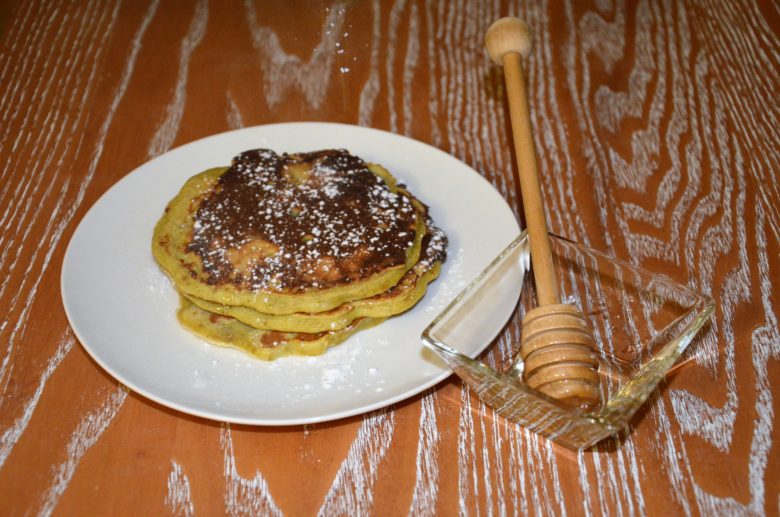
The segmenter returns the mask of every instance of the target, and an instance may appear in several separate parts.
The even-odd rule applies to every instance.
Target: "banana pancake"
[[[188,299],[181,297],[181,303],[177,316],[182,326],[196,335],[216,345],[235,348],[260,359],[269,360],[288,355],[319,355],[325,352],[328,348],[341,342],[356,332],[382,322],[384,318],[359,318],[341,330],[316,333],[291,333],[257,329],[244,324],[230,317],[214,314],[204,310],[191,303]]]
[[[188,180],[180,192],[169,204],[155,228],[152,246],[153,255],[181,293],[215,304],[246,307],[265,314],[315,313],[332,310],[347,302],[379,295],[396,285],[419,260],[423,235],[426,231],[424,214],[399,187],[392,175],[381,167],[367,164],[342,149],[280,155],[270,150],[259,149],[238,154],[229,168],[210,169]]]
[[[315,313],[298,313],[286,315],[277,315],[262,313],[247,307],[218,304],[187,295],[190,301],[204,310],[234,318],[245,324],[256,328],[288,332],[298,332],[313,333],[342,329],[349,326],[357,318],[385,318],[404,312],[413,306],[423,297],[430,282],[437,278],[446,255],[447,238],[445,233],[433,225],[429,218],[427,225],[428,231],[422,240],[420,261],[395,285],[385,292],[371,297],[347,302],[332,310]]]

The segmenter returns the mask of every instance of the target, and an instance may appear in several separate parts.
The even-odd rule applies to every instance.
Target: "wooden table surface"
[[[0,313],[0,515],[127,515],[174,514],[360,515],[671,514],[741,515],[780,512],[780,322],[780,123],[780,11],[776,2],[732,1],[527,2],[415,0],[341,2],[31,0],[0,3]],[[536,39],[527,67],[535,136],[552,230],[712,295],[717,304],[713,318],[691,346],[705,353],[666,382],[623,439],[577,455],[497,416],[453,377],[411,399],[374,413],[323,424],[274,428],[222,424],[172,411],[126,389],[91,360],[70,329],[60,299],[60,271],[66,245],[85,212],[112,184],[149,159],[195,139],[234,128],[287,121],[332,121],[374,127],[409,136],[444,150],[485,176],[517,212],[518,204],[502,74],[483,51],[483,34],[492,21],[509,13],[529,21]],[[496,342],[516,343],[520,320],[515,316]],[[495,343],[483,358],[498,363]]]

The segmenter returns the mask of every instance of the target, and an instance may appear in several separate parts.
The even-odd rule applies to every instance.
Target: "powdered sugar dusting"
[[[418,215],[409,197],[393,191],[383,179],[373,174],[363,161],[343,150],[279,155],[272,151],[260,149],[246,152],[237,156],[212,193],[200,203],[193,228],[193,237],[189,248],[201,257],[210,284],[229,282],[256,291],[292,292],[314,288],[325,288],[358,280],[388,267],[404,264],[408,250],[414,245]]]
[[[424,238],[423,245],[423,249],[420,259],[413,269],[416,274],[420,275],[431,269],[436,262],[443,262],[446,257],[446,251],[448,243],[448,239],[446,233],[439,228],[433,225],[433,221],[429,218],[427,222],[428,232]]]

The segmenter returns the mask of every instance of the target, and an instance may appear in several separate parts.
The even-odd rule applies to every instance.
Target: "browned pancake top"
[[[282,292],[297,292],[312,288],[321,289],[354,282],[390,267],[405,264],[407,249],[415,243],[416,211],[407,197],[391,191],[384,181],[371,172],[363,161],[343,150],[329,150],[306,153],[279,155],[270,150],[258,149],[239,154],[210,193],[196,203],[195,223],[189,249],[201,258],[208,282],[213,285],[227,283],[252,290],[270,290]]]

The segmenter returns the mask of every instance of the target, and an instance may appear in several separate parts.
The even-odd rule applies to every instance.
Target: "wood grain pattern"
[[[552,514],[617,515],[747,515],[780,513],[780,452],[778,445],[780,326],[780,168],[780,11],[774,2],[683,0],[503,1],[433,0],[277,2],[26,0],[0,6],[0,360],[0,514],[349,515],[359,514],[464,515]],[[271,429],[219,424],[170,411],[121,387],[88,358],[70,330],[59,300],[59,274],[65,247],[81,216],[113,183],[151,157],[198,138],[232,128],[285,121],[326,120],[371,126],[404,134],[439,147],[477,169],[520,214],[502,74],[483,51],[484,30],[504,14],[525,18],[536,36],[526,72],[549,227],[556,232],[706,292],[718,302],[715,317],[694,344],[685,366],[671,376],[627,434],[593,451],[572,454],[495,415],[454,379],[386,410],[327,424]],[[483,359],[495,367],[507,366],[518,347],[520,314],[516,314]],[[615,319],[613,328],[641,332]]]

